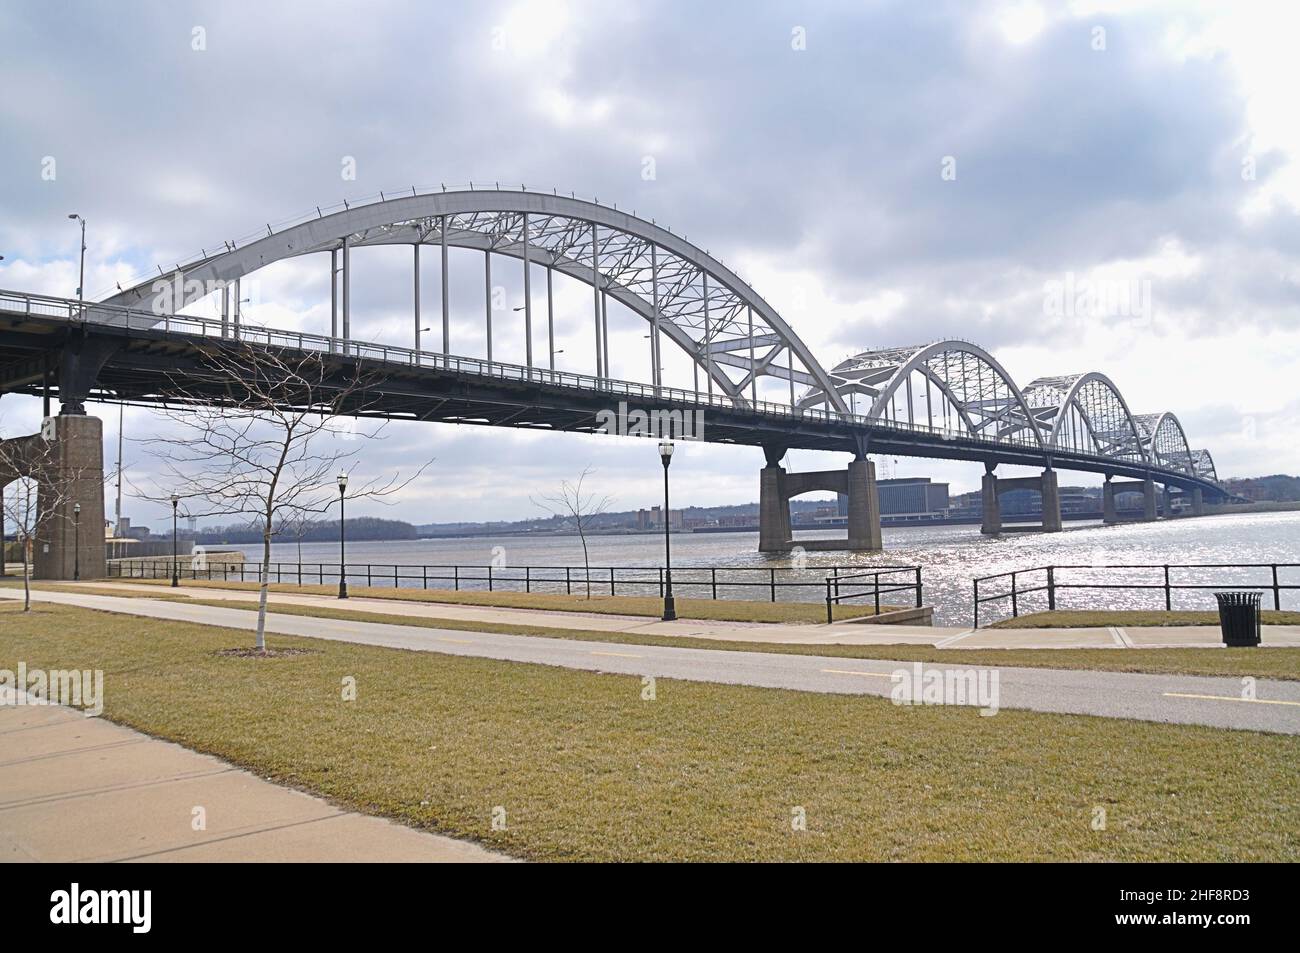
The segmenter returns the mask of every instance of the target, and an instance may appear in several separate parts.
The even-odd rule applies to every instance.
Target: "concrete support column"
[[[785,482],[786,471],[774,462],[760,470],[760,529],[759,552],[786,552],[791,548],[792,532]]]
[[[1058,478],[1057,472],[1051,468],[1044,470],[1042,476],[1041,493],[1042,515],[1042,528],[1044,532],[1058,532],[1062,530],[1062,524]]]
[[[54,445],[49,464],[38,476],[38,505],[33,572],[36,579],[72,580],[79,564],[79,575],[82,580],[101,578],[105,573],[104,497],[102,423],[98,418],[77,414],[63,414],[55,419]],[[74,515],[74,506],[80,503],[80,515]]]
[[[883,548],[882,541],[879,506],[874,464],[867,459],[856,459],[848,466],[848,545],[851,550],[879,551]]]
[[[1197,516],[1201,516],[1205,515],[1205,508],[1203,490],[1199,488],[1194,488],[1191,493],[1192,497],[1191,508],[1192,515]]]
[[[1165,518],[1172,518],[1174,514],[1173,503],[1173,494],[1172,489],[1167,483],[1162,490],[1161,500],[1162,514]]]
[[[1115,500],[1115,491],[1111,476],[1107,474],[1103,487],[1103,524],[1113,524],[1118,522]]]
[[[1154,482],[1149,477],[1144,480],[1143,497],[1143,521],[1153,521],[1157,519],[1157,502]]]
[[[1002,525],[998,492],[997,478],[992,465],[986,465],[986,471],[982,480],[982,513],[983,517],[981,531],[984,535],[998,535],[1001,531]]]

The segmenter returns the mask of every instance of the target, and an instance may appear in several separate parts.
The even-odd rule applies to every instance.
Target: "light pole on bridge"
[[[69,213],[68,219],[79,221],[81,230],[79,281],[77,292],[79,310],[84,318],[84,269],[86,245],[86,220],[77,213]]]

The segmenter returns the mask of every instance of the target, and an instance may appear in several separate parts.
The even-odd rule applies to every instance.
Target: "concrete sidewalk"
[[[275,591],[270,596],[270,606],[283,605],[314,606],[398,616],[505,624],[523,626],[671,636],[717,640],[802,645],[887,645],[910,644],[958,649],[1017,648],[1109,648],[1222,647],[1218,626],[1102,627],[1039,629],[979,629],[910,625],[757,623],[704,620],[682,620],[668,623],[649,617],[467,605],[426,601],[355,597],[342,601],[330,596]],[[75,584],[86,591],[126,589],[161,598],[172,595],[245,604],[257,602],[257,591],[195,586],[166,587],[123,581],[99,581]],[[1264,626],[1262,643],[1267,646],[1300,646],[1300,626]]]
[[[0,688],[0,862],[229,861],[343,862],[347,861],[486,862],[511,860],[472,843],[418,831],[389,821],[345,810],[313,796],[275,785],[222,761],[67,708],[55,706],[16,706],[12,688]],[[205,811],[206,830],[193,830],[195,808]]]

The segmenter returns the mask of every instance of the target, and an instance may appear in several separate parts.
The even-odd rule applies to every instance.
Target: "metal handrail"
[[[655,590],[662,598],[666,576],[660,566],[628,567],[584,566],[510,566],[451,564],[349,563],[323,562],[271,562],[268,567],[268,581],[300,585],[336,583],[342,567],[349,582],[386,586],[429,589],[431,583],[449,583],[454,592],[484,584],[489,592],[520,583],[525,593],[563,586],[566,595],[590,583],[611,595],[634,588]],[[771,602],[778,602],[778,592],[823,587],[822,578],[789,578],[789,574],[859,568],[846,566],[812,567],[808,570],[780,567],[673,566],[674,590],[702,590],[714,601],[729,589],[763,589]],[[191,557],[181,556],[177,575],[194,580],[261,581],[261,563],[210,561],[199,567]],[[171,578],[172,558],[162,557],[108,560],[107,575],[116,578]],[[737,574],[747,574],[751,578],[735,578]]]
[[[835,606],[851,599],[873,597],[875,614],[879,616],[881,608],[881,595],[895,592],[914,591],[916,608],[922,608],[923,601],[921,566],[882,566],[841,575],[836,568],[832,575],[825,578],[825,597],[827,624],[833,623]],[[908,573],[914,577],[913,581],[903,582],[886,581],[882,587],[881,576],[896,575],[900,573]],[[854,585],[858,587],[856,591],[842,592],[841,585]],[[853,581],[871,579],[870,587],[865,582],[857,583]]]
[[[980,627],[980,605],[1009,600],[1012,618],[1018,618],[1021,600],[1027,595],[1043,592],[1047,594],[1048,611],[1056,610],[1057,596],[1062,590],[1161,590],[1164,594],[1165,611],[1172,611],[1174,590],[1213,590],[1231,586],[1272,591],[1274,611],[1281,611],[1281,594],[1283,590],[1300,590],[1300,584],[1281,583],[1278,570],[1300,569],[1300,563],[1195,563],[1190,564],[1110,564],[1103,566],[1080,564],[1057,564],[1019,569],[973,579],[973,628]],[[1264,569],[1270,570],[1269,582],[1259,584],[1233,581],[1213,583],[1192,583],[1175,581],[1171,572],[1198,569],[1241,570]],[[1123,582],[1115,583],[1062,581],[1057,577],[1060,572],[1079,570],[1101,571],[1112,570],[1161,570],[1162,576],[1159,582]],[[980,584],[1009,579],[1009,587],[999,592],[980,594]],[[1035,573],[1045,574],[1041,584],[1024,585],[1020,580]]]

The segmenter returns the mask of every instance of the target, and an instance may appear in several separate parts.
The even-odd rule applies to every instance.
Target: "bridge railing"
[[[1107,592],[1106,610],[1165,611],[1215,608],[1206,598],[1194,598],[1214,590],[1243,589],[1271,592],[1274,611],[1283,610],[1283,592],[1300,591],[1300,563],[1226,563],[1218,564],[1169,564],[1053,565],[1027,568],[973,579],[973,627],[980,627],[982,614],[987,622],[988,611],[981,612],[981,606],[1003,606],[1002,618],[1017,618],[1024,612],[1054,611],[1060,609],[1089,610],[1097,607],[1090,604],[1064,605],[1064,597],[1071,592]],[[1176,600],[1175,593],[1187,593]]]
[[[926,424],[908,424],[887,418],[878,419],[821,408],[794,408],[785,404],[607,378],[566,371],[520,365],[329,336],[243,324],[236,327],[232,322],[192,315],[166,313],[29,293],[0,290],[0,308],[32,315],[123,328],[181,334],[214,339],[237,340],[268,346],[336,354],[414,367],[425,367],[496,378],[604,391],[614,395],[730,409],[748,409],[762,414],[928,433],[955,440],[1001,445],[1001,441],[977,437],[965,431]]]
[[[601,567],[565,566],[509,566],[442,564],[347,563],[342,569],[337,562],[271,562],[268,582],[300,586],[336,586],[343,571],[350,586],[468,591],[585,594],[589,583],[593,595],[664,596],[666,578],[663,567]],[[871,592],[868,575],[886,576],[876,582],[875,601],[879,612],[880,596],[913,589],[920,605],[920,567],[886,567],[864,574],[859,566],[819,566],[802,569],[778,567],[673,566],[672,583],[675,595],[712,600],[743,599],[767,601],[816,602],[827,583],[827,572],[844,580],[843,600],[862,598]],[[261,579],[261,564],[249,562],[199,562],[184,554],[176,560],[176,574],[181,580],[259,583]],[[106,573],[112,578],[170,579],[174,563],[168,558],[109,560]],[[903,568],[916,576],[916,583],[894,586],[887,575]]]

